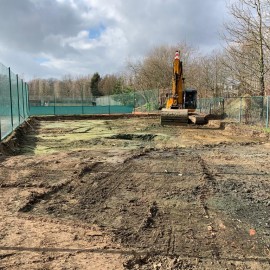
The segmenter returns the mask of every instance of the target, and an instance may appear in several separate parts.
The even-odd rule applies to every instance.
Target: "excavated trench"
[[[111,139],[128,140],[135,140],[150,141],[155,140],[153,139],[159,135],[153,134],[117,134],[115,135],[114,135],[110,137],[107,138]]]

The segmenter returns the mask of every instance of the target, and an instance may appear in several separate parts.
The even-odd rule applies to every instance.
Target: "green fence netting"
[[[149,113],[158,112],[161,100],[160,96],[160,92],[157,88],[153,90],[131,91],[131,92],[115,95],[92,97],[84,97],[83,95],[68,97],[63,97],[52,94],[48,96],[36,97],[30,97],[30,115],[69,115],[92,114],[100,114]],[[259,124],[268,127],[269,125],[269,97],[258,97],[244,96],[246,97],[222,98],[224,97],[212,98],[199,98],[197,101],[197,111],[202,113],[214,115],[231,119],[238,122],[250,124]]]
[[[136,112],[151,112],[158,109],[158,93],[155,89],[151,91],[130,92],[122,94],[106,96],[90,97],[84,97],[83,95],[75,97],[60,97],[55,95],[39,97],[34,96],[30,96],[30,115],[66,115],[89,114],[122,114]]]
[[[14,74],[11,70],[0,63],[0,136],[1,140],[11,133],[11,132],[28,118],[28,86],[23,80],[19,79],[18,75]]]

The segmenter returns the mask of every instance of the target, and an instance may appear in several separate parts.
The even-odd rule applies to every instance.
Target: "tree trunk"
[[[257,0],[256,5],[257,11],[259,18],[259,37],[260,55],[260,94],[261,96],[265,96],[265,82],[264,59],[263,41],[262,24],[262,17],[261,8],[261,4],[260,0]]]

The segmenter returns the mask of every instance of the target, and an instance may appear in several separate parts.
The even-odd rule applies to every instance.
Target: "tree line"
[[[204,56],[199,49],[184,43],[173,46],[165,45],[153,48],[147,53],[143,59],[130,61],[126,63],[125,71],[118,74],[108,74],[102,77],[98,72],[92,75],[77,77],[66,75],[61,80],[53,79],[35,79],[29,82],[30,90],[30,97],[40,97],[44,96],[67,97],[75,99],[80,97],[89,98],[96,96],[108,95],[155,89],[162,91],[170,91],[172,79],[172,61],[175,50],[180,50],[184,68],[185,87],[197,89],[200,97],[236,96],[251,95],[264,96],[270,94],[270,62],[270,0],[236,0],[228,7],[231,17],[229,21],[225,23],[221,38],[225,44],[223,48]]]

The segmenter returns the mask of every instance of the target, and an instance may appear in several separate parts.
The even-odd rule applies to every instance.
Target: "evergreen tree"
[[[91,79],[90,85],[90,89],[93,96],[101,96],[102,94],[99,90],[99,82],[101,81],[101,77],[100,77],[99,73],[96,72]]]

